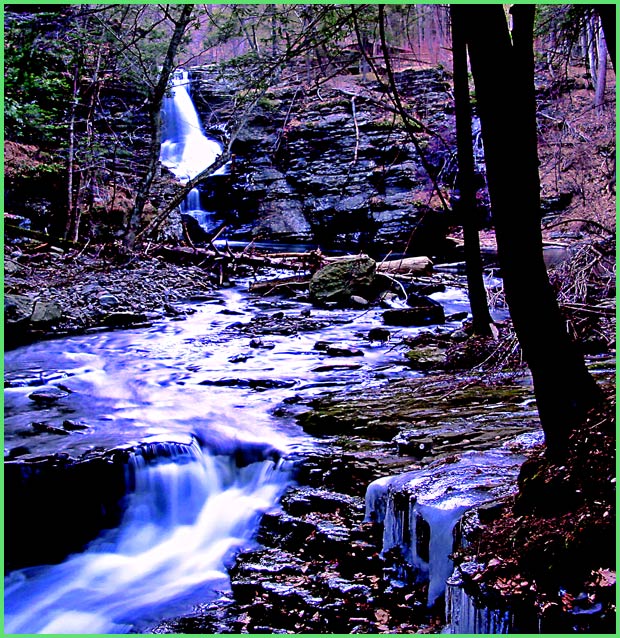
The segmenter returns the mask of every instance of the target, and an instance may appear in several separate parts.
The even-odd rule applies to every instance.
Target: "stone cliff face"
[[[365,250],[377,254],[388,251],[412,254],[439,254],[447,248],[445,237],[450,213],[444,212],[415,146],[404,130],[399,117],[390,111],[392,105],[377,83],[362,85],[358,83],[345,90],[335,87],[310,90],[293,86],[273,89],[258,103],[231,149],[235,156],[234,179],[218,187],[214,178],[206,183],[205,191],[215,211],[225,201],[235,215],[233,237],[246,239],[253,237],[272,240],[311,243],[325,249]],[[397,83],[409,111],[438,135],[417,132],[419,143],[432,169],[445,186],[453,176],[453,105],[447,76],[439,68],[419,71],[408,70],[397,74]],[[215,79],[213,68],[203,67],[192,70],[195,101],[208,131],[229,120],[233,112],[234,91]]]

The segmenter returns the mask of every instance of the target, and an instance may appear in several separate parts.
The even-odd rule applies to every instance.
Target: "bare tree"
[[[131,250],[134,245],[138,228],[142,218],[143,211],[149,195],[152,183],[159,165],[159,160],[162,137],[161,110],[171,74],[174,68],[174,61],[185,33],[191,21],[194,5],[184,4],[177,18],[175,18],[166,10],[168,16],[175,26],[170,39],[157,81],[149,90],[147,101],[147,108],[150,126],[150,139],[147,168],[138,186],[134,204],[128,221],[123,243],[125,250]]]

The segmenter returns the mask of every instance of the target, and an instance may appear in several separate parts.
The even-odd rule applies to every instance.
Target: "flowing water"
[[[243,328],[260,312],[278,314],[278,321],[300,326],[308,317],[309,306],[294,302],[267,302],[249,297],[242,286],[216,293],[211,300],[193,305],[184,321],[160,320],[149,328],[104,332],[37,343],[8,352],[5,357],[5,453],[28,461],[42,455],[66,454],[80,459],[118,448],[130,450],[126,469],[127,497],[120,526],[104,532],[84,550],[58,564],[15,570],[5,578],[5,633],[116,633],[139,631],[151,621],[186,611],[227,586],[226,567],[235,551],[251,543],[261,513],[274,505],[291,480],[290,459],[312,447],[312,442],[290,418],[274,418],[273,409],[294,395],[307,398],[336,387],[381,384],[392,376],[415,375],[403,363],[402,352],[389,344],[367,341],[368,330],[382,325],[381,309],[339,311],[337,322],[329,311],[313,309],[304,329],[277,331],[253,341]],[[165,131],[160,160],[184,183],[213,163],[222,150],[219,144],[204,135],[188,90],[188,73],[178,72],[164,105]],[[431,554],[444,554],[456,519],[453,509],[444,508],[427,495],[410,516],[422,516],[434,531]],[[448,314],[469,309],[462,288],[435,295]],[[451,563],[440,556],[433,566],[421,565],[430,573],[432,592],[440,592]],[[182,209],[208,226],[209,213],[201,209],[199,190],[191,191]],[[359,351],[363,356],[329,357],[314,346],[320,340]],[[385,549],[398,527],[388,506]],[[392,332],[399,338],[420,330],[400,328]],[[69,435],[61,430],[67,422],[79,425]]]
[[[329,310],[311,310],[317,328],[298,333],[262,336],[261,348],[241,329],[258,314],[275,314],[294,323],[304,319],[310,306],[292,301],[268,302],[247,295],[244,285],[214,294],[212,301],[189,305],[194,312],[183,321],[162,320],[150,328],[105,332],[41,342],[5,353],[5,446],[10,449],[26,443],[31,453],[21,458],[64,452],[77,456],[125,446],[134,449],[127,471],[130,494],[120,528],[107,532],[84,551],[56,565],[18,570],[8,575],[5,584],[5,631],[12,633],[113,633],[134,630],[147,620],[176,613],[206,599],[213,589],[226,587],[226,565],[234,550],[250,543],[261,511],[273,506],[290,481],[287,459],[312,447],[312,442],[291,419],[273,417],[272,410],[292,395],[311,397],[330,388],[384,383],[389,375],[418,374],[408,370],[398,348],[366,340],[367,331],[382,324],[380,309],[339,311],[337,323]],[[66,418],[89,427],[65,437],[44,433],[23,438],[33,423],[46,423],[60,428]],[[361,357],[330,357],[313,347],[319,339],[362,350]],[[448,313],[468,307],[463,292],[455,290],[449,300],[442,294]],[[60,397],[49,403],[34,401],[33,394],[60,389]],[[160,456],[139,452],[164,441],[169,452]],[[399,329],[401,337],[420,329]],[[239,467],[239,451],[246,460]]]
[[[213,164],[222,151],[221,144],[205,135],[189,91],[190,81],[188,72],[179,70],[173,75],[170,95],[164,99],[163,110],[164,132],[160,155],[161,163],[177,177],[181,183],[185,183]],[[196,218],[200,225],[207,229],[211,227],[212,213],[202,208],[199,188],[193,188],[180,207],[182,213]],[[223,175],[227,170],[225,166],[214,172],[214,175]]]
[[[170,96],[165,98],[163,109],[164,130],[160,158],[163,165],[170,169],[173,174],[183,182],[187,182],[213,163],[221,153],[221,145],[216,141],[205,136],[198,115],[191,98],[189,91],[190,82],[188,73],[184,71],[178,71],[173,75]]]

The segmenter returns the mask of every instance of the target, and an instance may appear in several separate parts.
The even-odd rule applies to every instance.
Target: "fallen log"
[[[377,266],[377,272],[382,273],[405,275],[415,275],[420,276],[429,274],[433,269],[433,263],[430,258],[423,256],[411,257],[381,262]]]

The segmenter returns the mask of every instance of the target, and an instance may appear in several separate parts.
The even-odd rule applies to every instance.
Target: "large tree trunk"
[[[137,190],[134,204],[128,221],[124,239],[124,249],[129,252],[134,246],[138,229],[142,219],[142,214],[150,193],[151,186],[159,166],[162,133],[161,118],[161,110],[171,73],[174,67],[174,60],[185,32],[190,21],[194,5],[184,5],[178,18],[175,23],[175,28],[170,40],[157,85],[153,89],[149,98],[148,110],[151,133],[151,141],[149,147],[147,168],[140,182]]]
[[[569,336],[548,277],[543,258],[540,205],[532,46],[534,10],[532,5],[513,6],[514,30],[511,39],[502,5],[460,5],[454,7],[455,18],[465,30],[483,135],[489,192],[506,297],[514,327],[526,361],[531,370],[539,414],[550,456],[561,457],[565,454],[570,431],[581,424],[588,410],[600,400],[602,393],[587,370],[583,358]]]
[[[600,17],[603,31],[614,72],[616,67],[616,4],[607,4],[605,5],[593,5]]]
[[[461,22],[453,20],[452,32],[453,72],[458,169],[457,186],[459,193],[458,208],[462,217],[465,257],[469,298],[473,321],[474,333],[488,337],[491,333],[492,319],[489,312],[486,290],[484,285],[478,225],[476,217],[475,165],[472,137],[472,113],[470,100],[465,36]],[[455,12],[452,6],[451,15]]]

